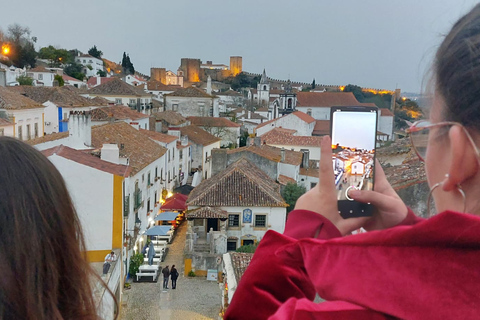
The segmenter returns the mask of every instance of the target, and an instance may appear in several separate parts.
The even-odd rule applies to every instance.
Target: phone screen
[[[370,216],[372,212],[371,205],[359,203],[348,196],[348,192],[352,189],[363,190],[373,190],[374,186],[374,177],[377,118],[378,109],[374,107],[333,107],[331,114],[331,127],[332,149],[333,156],[332,163],[335,176],[335,183],[340,214],[344,217]]]

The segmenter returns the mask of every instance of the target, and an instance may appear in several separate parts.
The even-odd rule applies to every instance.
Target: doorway
[[[209,232],[212,227],[213,231],[219,231],[218,223],[218,219],[216,218],[208,218],[207,221],[207,233]]]

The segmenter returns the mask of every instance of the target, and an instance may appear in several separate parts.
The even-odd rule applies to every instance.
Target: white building
[[[315,126],[315,119],[307,114],[303,112],[299,111],[295,111],[295,112],[285,115],[279,118],[274,119],[264,122],[260,124],[256,127],[255,132],[257,136],[261,136],[275,128],[281,128],[295,130],[297,136],[311,136]]]
[[[137,75],[130,75],[130,74],[123,77],[122,80],[128,84],[134,86],[138,86],[143,85],[147,83],[147,80]]]
[[[79,55],[75,57],[75,62],[82,65],[83,67],[83,73],[88,77],[96,76],[98,75],[98,71],[105,71],[104,65],[103,64],[103,60],[92,56],[88,54],[84,54],[80,55],[79,53]]]
[[[17,78],[21,76],[26,74],[26,70],[25,68],[21,69],[16,67],[12,65],[10,67],[1,63],[0,64],[0,70],[4,70],[5,72],[5,85],[8,86],[18,86],[19,84],[17,80]]]
[[[44,106],[31,99],[24,96],[8,88],[0,87],[0,114],[5,115],[1,118],[6,118],[14,125],[13,130],[13,136],[21,140],[28,140],[43,136],[44,134]],[[8,132],[11,132],[9,128]]]
[[[55,73],[43,67],[39,66],[39,67],[34,68],[27,71],[27,76],[33,79],[34,86],[38,86],[53,87],[54,76],[56,75]]]
[[[166,85],[162,83],[159,81],[147,81],[145,91],[153,95],[159,100],[163,101],[164,99],[164,95],[172,93],[182,88],[182,86],[178,85]]]
[[[14,137],[14,123],[6,119],[0,117],[0,136],[5,136]]]
[[[206,93],[198,88],[192,87],[180,89],[172,93],[164,95],[164,104],[165,110],[170,110],[178,112],[184,117],[193,116],[197,116],[204,117],[208,116],[219,117],[219,110],[218,97]]]
[[[234,122],[226,118],[204,117],[188,117],[187,120],[189,120],[192,125],[195,125],[203,129],[209,133],[221,139],[221,147],[228,147],[232,145],[238,147],[239,143],[240,131],[241,125]]]
[[[112,122],[122,121],[128,124],[137,129],[143,129],[150,130],[149,116],[145,114],[139,112],[128,107],[121,105],[114,105],[105,107],[97,108],[91,112],[92,118],[92,125],[97,125],[104,124]]]
[[[318,163],[320,159],[320,146],[322,137],[314,136],[300,136],[294,135],[293,130],[280,128],[276,128],[261,136],[261,143],[279,148],[284,148],[288,150],[292,150],[301,152],[308,151],[310,160],[314,160]]]

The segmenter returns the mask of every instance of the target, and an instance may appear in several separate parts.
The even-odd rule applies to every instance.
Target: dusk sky
[[[355,112],[347,112],[343,111],[334,113],[334,124],[332,132],[332,144],[334,145],[338,143],[342,146],[353,148],[368,150],[374,150],[376,138],[376,120],[375,113]]]
[[[68,49],[76,48],[84,52],[94,45],[103,51],[105,58],[120,63],[124,51],[128,52],[136,70],[149,75],[150,67],[163,67],[176,72],[182,58],[197,58],[229,65],[229,56],[242,55],[244,70],[261,74],[264,67],[269,77],[310,83],[315,78],[317,84],[345,85],[351,83],[366,87],[390,89],[401,88],[403,92],[419,92],[436,48],[455,21],[475,5],[474,0],[362,0],[327,1],[323,0],[229,1],[212,0],[202,1],[169,1],[147,0],[137,1],[115,0],[86,0],[78,2],[59,0],[19,0],[3,2],[1,8],[3,13],[0,26],[4,32],[12,22],[27,26],[38,39],[37,48],[50,45]]]

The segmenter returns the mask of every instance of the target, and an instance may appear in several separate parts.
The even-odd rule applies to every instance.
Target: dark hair
[[[478,4],[455,24],[442,43],[437,52],[434,65],[435,83],[437,92],[441,95],[444,101],[443,116],[444,120],[455,121],[461,123],[466,127],[480,130],[480,96],[479,92],[480,84],[480,4]]]
[[[34,148],[14,138],[0,137],[0,319],[98,319],[97,312],[91,286],[91,276],[96,276],[86,259],[84,239],[78,218],[62,176],[50,161]]]

